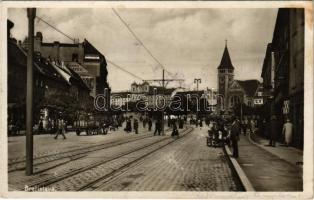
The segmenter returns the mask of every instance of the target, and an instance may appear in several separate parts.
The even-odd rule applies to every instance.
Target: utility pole
[[[164,71],[165,71],[163,68],[162,73],[162,92],[163,96],[165,93],[165,78],[164,74],[165,76]],[[161,115],[162,119],[161,121],[162,135],[165,135],[164,130],[164,123],[165,125],[164,120],[164,110],[162,110],[162,114]]]
[[[151,82],[149,83],[153,82],[157,82],[161,85],[162,89],[162,93],[164,96],[165,92],[166,86],[169,82],[173,81],[177,81],[181,84],[184,80],[185,79],[165,79],[165,71],[163,68],[162,75],[162,79],[156,79],[148,80],[144,80],[142,81]],[[164,130],[164,110],[162,110],[162,114],[161,117],[162,117],[161,121],[162,131],[162,135],[165,135]]]
[[[201,79],[199,78],[195,78],[194,81],[195,84],[196,82],[197,86],[197,92],[199,89],[199,83],[201,83]]]
[[[29,175],[28,176],[33,174],[33,64],[34,42],[34,21],[36,14],[36,8],[27,8],[28,26],[28,43],[27,64],[27,77],[26,110],[26,175]]]
[[[194,81],[195,84],[196,82],[197,86],[197,92],[199,89],[199,83],[201,83],[201,79],[199,78],[195,78]],[[198,107],[196,110],[196,117],[198,120],[199,115],[198,114]]]

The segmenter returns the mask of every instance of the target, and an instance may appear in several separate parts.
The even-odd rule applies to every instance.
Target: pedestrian
[[[242,120],[241,127],[242,125],[242,129],[244,136],[246,136],[247,128],[248,123],[246,119],[244,120]]]
[[[146,126],[147,120],[146,116],[143,120],[143,128],[147,127]]]
[[[248,123],[249,128],[250,132],[250,134],[253,134],[255,130],[255,124],[253,120],[254,119],[250,119]]]
[[[278,123],[276,115],[272,115],[271,117],[270,126],[270,135],[269,146],[275,147],[276,146],[276,142],[278,129]]]
[[[231,125],[230,132],[230,139],[232,143],[233,155],[234,158],[238,158],[239,157],[239,153],[238,146],[239,136],[241,129],[240,125],[237,119],[235,118],[237,117],[233,117],[232,120],[233,121]]]
[[[286,122],[283,126],[282,133],[285,139],[285,144],[288,148],[289,145],[291,145],[292,138],[293,128],[293,124],[291,123],[289,117],[288,119],[287,117]]]
[[[196,122],[196,126],[197,128],[200,124],[200,119],[197,119]]]
[[[179,133],[177,128],[176,121],[177,120],[173,119],[172,124],[172,128],[173,128],[171,136],[173,137],[174,136],[179,136]]]
[[[57,133],[54,139],[57,139],[60,133],[62,135],[65,140],[66,138],[64,133],[65,131],[65,125],[64,120],[60,118],[59,120],[58,118],[57,124],[58,122],[57,127]]]
[[[19,135],[20,133],[21,124],[20,119],[18,119],[15,126],[16,128],[16,134]]]
[[[219,132],[218,134],[219,130],[216,122],[214,122],[213,121],[212,126],[210,130],[211,130],[210,133],[212,133],[208,136],[211,137],[213,139],[217,138],[219,134]],[[214,141],[212,141],[211,145],[214,146]]]
[[[41,133],[43,132],[43,120],[41,119],[39,123],[39,125],[38,132]]]
[[[184,121],[184,120],[180,118],[179,121],[179,129],[183,129]]]
[[[133,127],[136,135],[137,133],[138,135],[138,124],[139,126],[138,121],[137,119],[134,119]]]
[[[127,118],[126,121],[126,126],[124,130],[128,133],[132,131],[131,122],[130,118]]]
[[[155,128],[154,135],[158,134],[157,133],[157,131],[159,136],[161,133],[161,123],[160,119],[158,119],[155,124]]]
[[[150,117],[148,120],[148,131],[151,131],[152,125],[152,121]]]

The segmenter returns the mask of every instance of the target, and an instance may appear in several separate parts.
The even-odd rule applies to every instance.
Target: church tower
[[[232,64],[227,46],[227,39],[226,41],[225,48],[223,54],[220,64],[217,69],[218,69],[218,94],[223,97],[224,103],[223,102],[224,107],[227,106],[228,98],[228,90],[230,86],[233,81],[234,77],[234,68]],[[225,108],[224,108],[225,110],[227,109]]]

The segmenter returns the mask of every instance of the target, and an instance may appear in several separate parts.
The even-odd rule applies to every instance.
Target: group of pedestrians
[[[148,131],[151,131],[153,123],[151,118],[147,117],[144,118],[140,117],[140,119],[138,120],[137,118],[133,118],[133,116],[128,116],[130,117],[126,117],[126,126],[124,130],[125,131],[128,133],[131,133],[132,131],[132,130],[137,134],[139,133],[138,129],[139,129],[139,120],[143,123],[143,127],[145,130],[147,124],[148,126]],[[156,121],[156,127],[158,128],[157,132],[159,130],[157,122]],[[133,128],[132,127],[132,118],[133,120]],[[159,132],[161,132],[160,130]],[[161,125],[160,126],[161,128]],[[156,133],[156,130],[155,131]]]
[[[252,123],[246,123],[250,125],[249,127],[243,126],[244,123],[242,123],[236,118],[238,117],[233,116],[232,119],[232,123],[230,127],[230,137],[229,135],[232,145],[233,153],[233,157],[237,158],[239,155],[238,142],[240,139],[239,134],[240,136],[241,130],[241,128],[244,134],[244,136],[248,127],[250,131],[249,132],[254,133],[254,129],[256,125]],[[272,115],[270,119],[268,132],[269,130],[269,146],[275,147],[276,145],[276,141],[278,141],[279,131],[280,130],[278,118],[277,119],[276,115]],[[285,147],[286,146],[290,146],[292,141],[292,137],[293,125],[290,120],[288,117],[284,122],[281,133],[284,138]],[[259,128],[263,131],[267,130],[266,125],[266,121],[262,119],[262,123]],[[251,120],[251,122],[255,122],[253,121]]]
[[[239,151],[238,146],[239,136],[241,132],[241,125],[240,121],[236,116],[232,116],[229,122],[226,121],[222,119],[218,120],[215,121],[211,123],[212,125],[211,129],[208,134],[212,134],[216,141],[215,142],[217,146],[222,146],[226,144],[229,146],[231,145],[233,150],[233,157],[238,158],[239,156]]]
[[[269,146],[275,147],[276,145],[276,141],[277,141],[279,136],[278,132],[280,132],[278,119],[277,119],[276,115],[272,115],[271,118],[270,123]],[[284,139],[284,143],[287,147],[291,145],[292,141],[293,125],[290,120],[291,119],[287,118],[284,123],[282,128],[281,133]]]

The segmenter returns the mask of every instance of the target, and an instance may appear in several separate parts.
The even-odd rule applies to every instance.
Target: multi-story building
[[[34,122],[35,124],[42,120],[44,128],[47,124],[49,118],[53,121],[61,111],[64,112],[68,112],[64,109],[68,108],[67,103],[72,104],[71,106],[75,107],[75,102],[81,105],[77,105],[77,108],[86,108],[88,103],[92,103],[89,98],[89,94],[90,90],[79,76],[73,71],[65,66],[60,65],[43,58],[40,54],[36,53],[34,57]],[[28,87],[26,83],[27,59],[27,53],[17,42],[17,41],[8,34],[8,113],[8,117],[9,123],[19,124],[21,129],[25,128],[26,96],[26,87]],[[12,27],[13,28],[14,24],[8,20],[8,33]],[[41,115],[41,111],[45,110],[44,115]]]
[[[34,38],[34,52],[41,55],[41,56],[57,63],[62,63],[73,70],[81,76],[81,77],[91,90],[91,96],[95,97],[98,94],[104,94],[105,88],[109,88],[107,81],[107,74],[108,74],[106,61],[105,56],[96,49],[89,41],[85,39],[82,43],[61,43],[57,41],[51,43],[43,42],[43,36],[41,32],[37,32]],[[28,41],[26,38],[22,45],[26,50]]]
[[[304,121],[303,113],[304,105],[304,19],[304,9],[298,9],[280,8],[278,12],[273,35],[272,43],[267,46],[266,54],[264,60],[262,73],[261,75],[264,81],[264,88],[270,97],[267,102],[270,113],[278,116],[280,123],[284,123],[285,118],[290,118],[294,126],[293,131],[293,145],[300,148],[303,148],[303,141],[304,131],[303,127]]]

